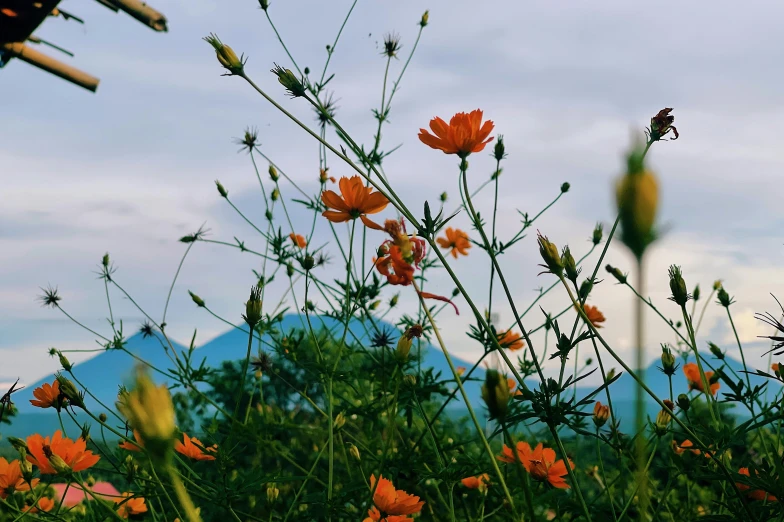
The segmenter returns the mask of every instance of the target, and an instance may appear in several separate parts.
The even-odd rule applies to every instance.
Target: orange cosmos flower
[[[175,451],[194,460],[201,461],[210,461],[215,460],[214,452],[215,454],[217,451],[217,444],[210,447],[205,447],[204,444],[195,437],[191,438],[187,434],[183,433],[183,442],[176,441],[175,446]]]
[[[596,307],[591,305],[585,304],[583,308],[586,315],[592,325],[596,328],[600,328],[602,327],[601,323],[605,322],[605,317],[600,310]]]
[[[538,444],[535,449],[531,450],[530,445],[525,442],[518,442],[516,447],[517,453],[516,458],[509,447],[504,444],[502,454],[498,456],[499,460],[508,463],[520,462],[533,479],[542,482],[548,482],[553,486],[560,489],[570,489],[564,478],[568,473],[564,460],[556,460],[556,452],[550,448],[544,448],[542,443]],[[570,467],[574,469],[573,461],[569,460]]]
[[[736,485],[740,491],[748,491],[747,496],[754,500],[766,500],[770,502],[776,502],[778,498],[762,490],[750,490],[750,486],[745,484],[740,483],[736,483]],[[740,468],[738,471],[739,474],[749,477],[750,475],[748,468]]]
[[[430,128],[435,135],[430,134],[427,130],[421,128],[418,136],[421,141],[432,148],[440,150],[447,154],[456,154],[464,158],[471,153],[482,151],[493,138],[488,137],[495,124],[491,121],[482,122],[483,112],[478,109],[468,113],[457,113],[451,119],[448,125],[443,119],[436,117],[430,121]]]
[[[702,455],[706,458],[711,458],[713,452],[709,451],[702,451],[694,446],[694,444],[688,439],[679,444],[673,439],[671,443],[673,451],[678,455],[682,454],[686,451],[690,451],[692,453],[696,455]]]
[[[368,512],[368,517],[364,521],[378,522],[382,521],[387,522],[403,522],[411,519],[407,517],[400,517],[400,515],[408,515],[420,512],[424,503],[418,496],[411,495],[402,490],[395,490],[393,483],[391,481],[380,476],[373,497],[374,506]],[[375,475],[371,475],[370,482],[371,489],[375,486],[376,482]]]
[[[501,347],[506,348],[512,351],[515,351],[523,348],[525,345],[521,335],[513,332],[510,330],[505,331],[497,332],[497,338],[499,343]]]
[[[73,472],[83,471],[93,466],[100,460],[100,456],[86,449],[86,443],[84,439],[80,438],[75,441],[62,436],[61,430],[57,430],[52,437],[44,437],[39,434],[34,434],[26,439],[29,454],[27,460],[38,467],[41,474],[56,474],[57,472],[50,462],[50,458],[55,455],[61,459]]]
[[[0,457],[0,499],[5,499],[10,495],[17,491],[30,491],[31,485],[25,482],[22,473],[19,460],[8,461],[4,458]],[[32,487],[36,486],[39,480],[34,478],[32,481]]]
[[[412,283],[414,276],[414,266],[404,261],[399,247],[395,245],[391,245],[386,254],[375,260],[375,265],[378,272],[385,276],[390,284],[407,286]]]
[[[692,390],[697,390],[704,393],[705,392],[698,365],[694,363],[688,363],[683,366],[683,370],[689,384],[689,388]],[[715,395],[720,387],[720,383],[718,382],[711,384],[710,381],[714,373],[709,371],[705,373],[705,378],[709,383],[711,394]]]
[[[139,432],[135,429],[133,432],[135,443],[128,441],[124,441],[119,444],[119,448],[129,451],[140,452],[144,446],[143,442],[141,440]]]
[[[122,498],[116,498],[115,502],[118,506],[117,514],[121,517],[125,519],[132,515],[139,515],[148,512],[144,497],[133,497],[134,494],[129,492],[122,493]]]
[[[306,247],[307,245],[307,241],[302,235],[296,234],[292,232],[292,233],[289,234],[289,237],[295,245],[301,249]]]
[[[485,473],[474,477],[467,477],[462,479],[461,481],[464,486],[470,489],[477,489],[483,492],[487,490],[489,479],[489,475]]]
[[[61,397],[59,381],[55,379],[52,384],[45,383],[40,387],[33,390],[33,394],[36,399],[30,401],[31,405],[41,408],[48,408],[53,407],[59,411],[65,404],[67,399]]]
[[[38,499],[36,504],[27,508],[23,510],[26,513],[37,513],[42,511],[47,512],[51,511],[55,506],[55,501],[47,497],[42,497]]]
[[[339,182],[340,195],[330,189],[322,192],[321,199],[328,209],[321,214],[332,222],[338,223],[360,218],[367,227],[378,230],[382,229],[378,224],[367,218],[365,214],[374,214],[380,212],[388,205],[389,201],[383,194],[376,192],[370,187],[366,187],[359,176],[354,176],[350,178],[342,177]]]
[[[468,255],[468,249],[472,247],[467,234],[461,230],[449,227],[445,229],[446,238],[437,237],[437,242],[442,249],[451,249],[450,254],[456,259],[460,253],[460,255]]]

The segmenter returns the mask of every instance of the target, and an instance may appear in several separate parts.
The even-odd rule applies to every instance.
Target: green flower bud
[[[308,271],[314,267],[315,265],[315,261],[313,257],[309,255],[306,256],[299,261],[301,265],[304,270]]]
[[[194,303],[198,305],[200,307],[205,307],[205,302],[197,295],[191,291],[188,291]]]
[[[717,359],[722,360],[725,358],[725,355],[717,345],[711,342],[708,342],[709,348],[711,352]]]
[[[58,351],[58,353],[59,361],[62,367],[65,371],[70,372],[72,368],[72,365],[63,353]]]
[[[564,182],[561,186],[561,192],[564,193],[568,192],[570,188],[570,184],[568,182]]]
[[[109,252],[105,253],[102,259],[102,265],[105,267],[103,268],[108,268],[108,267],[110,263],[110,258],[108,253]]]
[[[662,368],[663,372],[667,375],[674,375],[676,368],[676,361],[670,349],[663,345],[661,358]]]
[[[56,379],[58,381],[61,395],[68,399],[69,403],[73,406],[79,407],[84,409],[84,404],[82,396],[71,381],[61,374],[57,374]]]
[[[249,299],[246,303],[246,312],[243,318],[252,330],[261,319],[262,315],[262,311],[261,288],[255,285],[251,290]]]
[[[273,165],[270,165],[268,171],[269,174],[272,181],[277,182],[280,176],[279,175],[276,169]]]
[[[669,283],[672,295],[670,299],[680,306],[684,306],[686,304],[690,297],[687,290],[685,281],[684,281],[680,267],[675,265],[671,265],[668,272],[670,280]]]
[[[690,406],[690,401],[689,397],[685,394],[679,394],[677,398],[677,403],[680,408],[685,412],[689,410]]]
[[[608,264],[605,268],[606,271],[615,277],[619,284],[626,284],[627,280],[627,275],[622,273],[619,269]]]
[[[427,26],[429,21],[429,12],[427,9],[423,14],[420,21],[420,26],[423,27]]]
[[[442,192],[440,196],[440,201],[442,202],[446,202],[448,197],[447,192]]]
[[[216,186],[219,193],[221,197],[226,198],[227,198],[228,194],[228,193],[224,186],[217,180],[215,180]]]
[[[503,139],[503,135],[498,135],[497,137],[493,155],[496,160],[499,161],[503,160],[506,157],[504,140]]]
[[[698,301],[700,297],[700,288],[699,284],[697,284],[694,289],[692,293],[692,298],[694,301]]]
[[[288,278],[289,277],[291,277],[295,274],[295,270],[292,264],[288,264],[286,269]]]
[[[349,444],[349,453],[352,457],[358,461],[360,461],[360,454],[359,450],[354,444],[350,443]]]
[[[719,303],[724,307],[727,308],[734,302],[722,285],[718,290],[717,295]]]
[[[259,0],[260,8],[265,11],[269,8],[270,2],[269,4],[269,0]]]
[[[301,97],[307,95],[307,90],[305,86],[294,74],[291,70],[282,67],[275,64],[275,67],[270,71],[277,76],[280,84],[284,86],[284,87],[291,97]]]
[[[603,226],[601,223],[597,223],[593,231],[592,236],[592,242],[594,246],[599,245],[603,238]]]
[[[575,284],[579,273],[577,269],[575,261],[572,255],[568,246],[564,246],[561,257],[561,264],[563,265],[567,278]]]

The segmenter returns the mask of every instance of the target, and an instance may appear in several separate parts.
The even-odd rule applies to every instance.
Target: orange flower
[[[465,366],[458,366],[456,369],[458,376],[462,376],[466,371],[467,370]]]
[[[603,426],[606,423],[610,416],[609,406],[605,405],[598,401],[595,404],[593,415],[593,421],[596,426],[599,427]]]
[[[404,261],[400,248],[396,245],[390,245],[386,254],[380,257],[374,261],[377,271],[385,276],[390,284],[407,286],[413,282],[414,274],[414,266]]]
[[[100,460],[100,456],[86,449],[86,443],[84,439],[80,438],[75,441],[62,436],[61,430],[57,430],[52,437],[44,437],[39,434],[34,434],[26,439],[29,454],[27,460],[38,467],[42,474],[56,474],[57,472],[49,461],[50,457],[56,455],[75,472],[83,471],[93,466]]]
[[[394,517],[401,515],[408,515],[420,512],[424,503],[418,496],[411,495],[402,490],[395,490],[393,483],[391,481],[380,476],[373,497],[374,507],[368,511],[369,517],[365,519],[365,522],[369,520],[373,522],[383,521],[386,522],[402,522],[411,519],[407,517]],[[376,482],[375,475],[371,475],[370,482],[371,489],[375,486]]]
[[[187,434],[183,433],[183,442],[177,440],[175,444],[175,451],[194,460],[201,461],[210,461],[215,460],[214,452],[215,454],[217,451],[217,444],[210,447],[205,447],[204,444],[195,437],[191,438]]]
[[[374,505],[368,512],[369,517],[365,518],[363,522],[413,522],[413,518],[406,516],[383,516]]]
[[[134,494],[129,492],[122,493],[122,498],[116,498],[115,502],[118,506],[117,514],[121,517],[125,519],[132,515],[139,515],[148,512],[144,497],[133,497]]]
[[[373,192],[371,187],[366,187],[359,176],[354,176],[350,178],[342,177],[339,182],[340,196],[332,190],[326,190],[322,192],[321,199],[328,209],[334,209],[325,211],[321,214],[332,222],[338,223],[360,218],[367,227],[378,230],[382,229],[378,224],[367,218],[365,214],[374,214],[382,211],[389,203],[388,199],[382,194],[378,192]]]
[[[518,389],[516,391],[515,389],[517,385],[517,381],[515,379],[511,378],[507,378],[507,382],[509,389],[510,393],[511,391],[516,396],[522,395],[522,391]]]
[[[26,491],[30,490],[30,484],[26,483],[22,474],[19,460],[8,461],[4,458],[0,457],[0,498],[5,499],[16,491]],[[38,483],[38,479],[33,479],[32,484],[33,488]]]
[[[430,134],[427,130],[421,128],[418,136],[421,141],[432,148],[440,150],[447,154],[456,154],[464,158],[471,153],[483,151],[487,143],[492,141],[493,137],[487,138],[494,127],[494,123],[490,121],[482,122],[483,112],[478,109],[468,114],[460,112],[454,115],[448,125],[443,119],[436,117],[430,121],[430,128],[435,135]]]
[[[592,325],[596,328],[600,328],[602,327],[601,323],[605,322],[605,317],[602,313],[597,307],[590,305],[586,304],[583,308],[585,313]]]
[[[485,473],[474,477],[467,477],[462,479],[461,481],[464,486],[470,489],[477,489],[483,492],[487,490],[489,479],[489,475]]]
[[[673,439],[671,443],[674,452],[679,455],[686,451],[690,451],[692,453],[696,455],[702,455],[706,458],[710,459],[713,453],[712,451],[702,451],[699,449],[694,447],[694,444],[688,439],[683,442],[679,444]]]
[[[683,370],[689,384],[689,388],[692,390],[697,390],[704,393],[705,392],[699,370],[699,367],[694,363],[688,363],[683,366]],[[720,387],[720,383],[718,382],[710,384],[710,380],[714,374],[714,372],[705,372],[705,378],[709,383],[711,394],[715,395]]]
[[[750,486],[745,484],[740,483],[736,483],[737,488],[741,491],[748,491],[747,496],[754,500],[766,500],[770,502],[776,502],[778,498],[762,490],[750,490]],[[749,477],[750,475],[748,468],[740,468],[738,471],[739,474]]]
[[[133,432],[135,443],[128,441],[124,441],[119,444],[119,448],[124,450],[136,452],[140,452],[144,446],[143,442],[141,440],[139,432],[135,429]]]
[[[499,343],[501,347],[506,348],[512,351],[518,350],[524,347],[525,345],[521,335],[513,332],[510,330],[505,331],[497,332],[497,338]]]
[[[60,388],[59,381],[54,380],[52,384],[45,383],[40,387],[33,390],[33,395],[38,400],[30,400],[30,403],[34,406],[41,408],[48,408],[53,407],[59,411],[66,401],[66,399],[60,395]]]
[[[296,246],[302,249],[303,247],[304,249],[307,245],[307,241],[302,235],[296,234],[292,232],[292,233],[289,234],[289,237]]]
[[[48,512],[52,510],[55,506],[55,501],[47,497],[41,497],[34,506],[31,506],[23,510],[26,513],[37,513],[41,511]]]
[[[437,242],[442,249],[451,249],[450,254],[456,259],[460,253],[460,255],[468,255],[468,249],[472,247],[467,234],[461,230],[449,227],[445,229],[446,238],[437,237]]]
[[[556,460],[556,454],[554,450],[550,448],[544,448],[540,442],[532,452],[529,444],[525,442],[518,442],[516,449],[517,451],[517,457],[513,456],[512,451],[508,446],[504,445],[502,455],[497,456],[499,460],[508,463],[520,462],[533,479],[542,482],[548,481],[552,486],[561,489],[566,489],[570,488],[564,478],[568,473],[566,466],[563,460]],[[574,463],[569,459],[569,464],[574,470]]]

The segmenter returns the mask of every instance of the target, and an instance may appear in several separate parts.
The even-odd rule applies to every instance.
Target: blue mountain
[[[88,389],[95,397],[87,396],[84,401],[93,412],[105,411],[98,401],[110,407],[114,405],[119,385],[127,382],[138,359],[121,351],[110,350],[73,367],[80,385]],[[10,427],[3,426],[0,430],[4,435],[24,436],[34,431],[49,432],[59,428],[59,422],[51,410],[40,410],[30,405],[33,389],[53,379],[50,375],[39,381],[29,385],[14,395],[14,401],[19,411]],[[248,338],[247,329],[234,328],[193,350],[192,364],[197,366],[204,360],[207,367],[218,367],[223,362],[244,359],[247,352]],[[623,421],[622,428],[631,428],[634,417],[634,401],[637,384],[631,376],[624,374],[610,388],[616,415]],[[148,362],[158,368],[166,370],[175,366],[159,340],[153,337],[144,339],[140,333],[127,339],[127,349],[135,356]],[[422,368],[432,368],[447,379],[451,372],[441,349],[428,344],[423,347],[421,364]],[[653,364],[645,370],[645,382],[660,398],[670,397],[668,378]],[[478,367],[465,385],[469,400],[478,412],[482,411],[480,387],[485,375],[484,368]],[[350,325],[349,340],[369,345],[371,329],[355,319]],[[343,323],[333,318],[312,316],[311,321],[315,329],[327,328],[336,336],[342,335]],[[285,316],[276,328],[283,334],[303,328],[304,316],[293,314]],[[673,397],[688,391],[683,373],[679,370],[673,377]],[[466,411],[458,393],[447,410],[454,416],[459,416]],[[723,362],[745,380],[740,362],[728,357]],[[655,416],[659,407],[646,394],[646,408],[650,416]],[[593,391],[594,387],[577,386],[577,398],[581,399]],[[469,367],[473,364],[452,355],[453,365]],[[79,428],[64,415],[67,431],[77,433]],[[766,382],[765,378],[750,375],[752,386]],[[391,324],[381,322],[376,327],[389,331],[396,331]],[[77,420],[82,423],[89,420],[85,414],[77,410]],[[267,335],[262,341],[262,347],[269,349],[270,341]],[[606,401],[604,391],[596,395],[595,400]],[[538,381],[528,381],[529,387],[538,388]],[[175,349],[181,351],[187,348],[174,342]],[[257,352],[258,342],[253,343],[252,354]],[[721,361],[711,361],[713,367],[719,367]],[[778,383],[769,381],[768,386],[780,387]],[[612,361],[607,360],[606,367],[613,367]],[[727,391],[727,386],[723,384],[720,393]],[[161,382],[160,374],[153,374]]]

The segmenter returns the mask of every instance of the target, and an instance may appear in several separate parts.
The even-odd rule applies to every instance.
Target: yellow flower
[[[127,393],[118,404],[120,411],[128,420],[134,429],[138,430],[141,439],[151,456],[159,458],[165,458],[172,446],[175,430],[175,417],[173,405],[170,393],[165,385],[156,386],[145,372],[138,370],[134,389]]]

